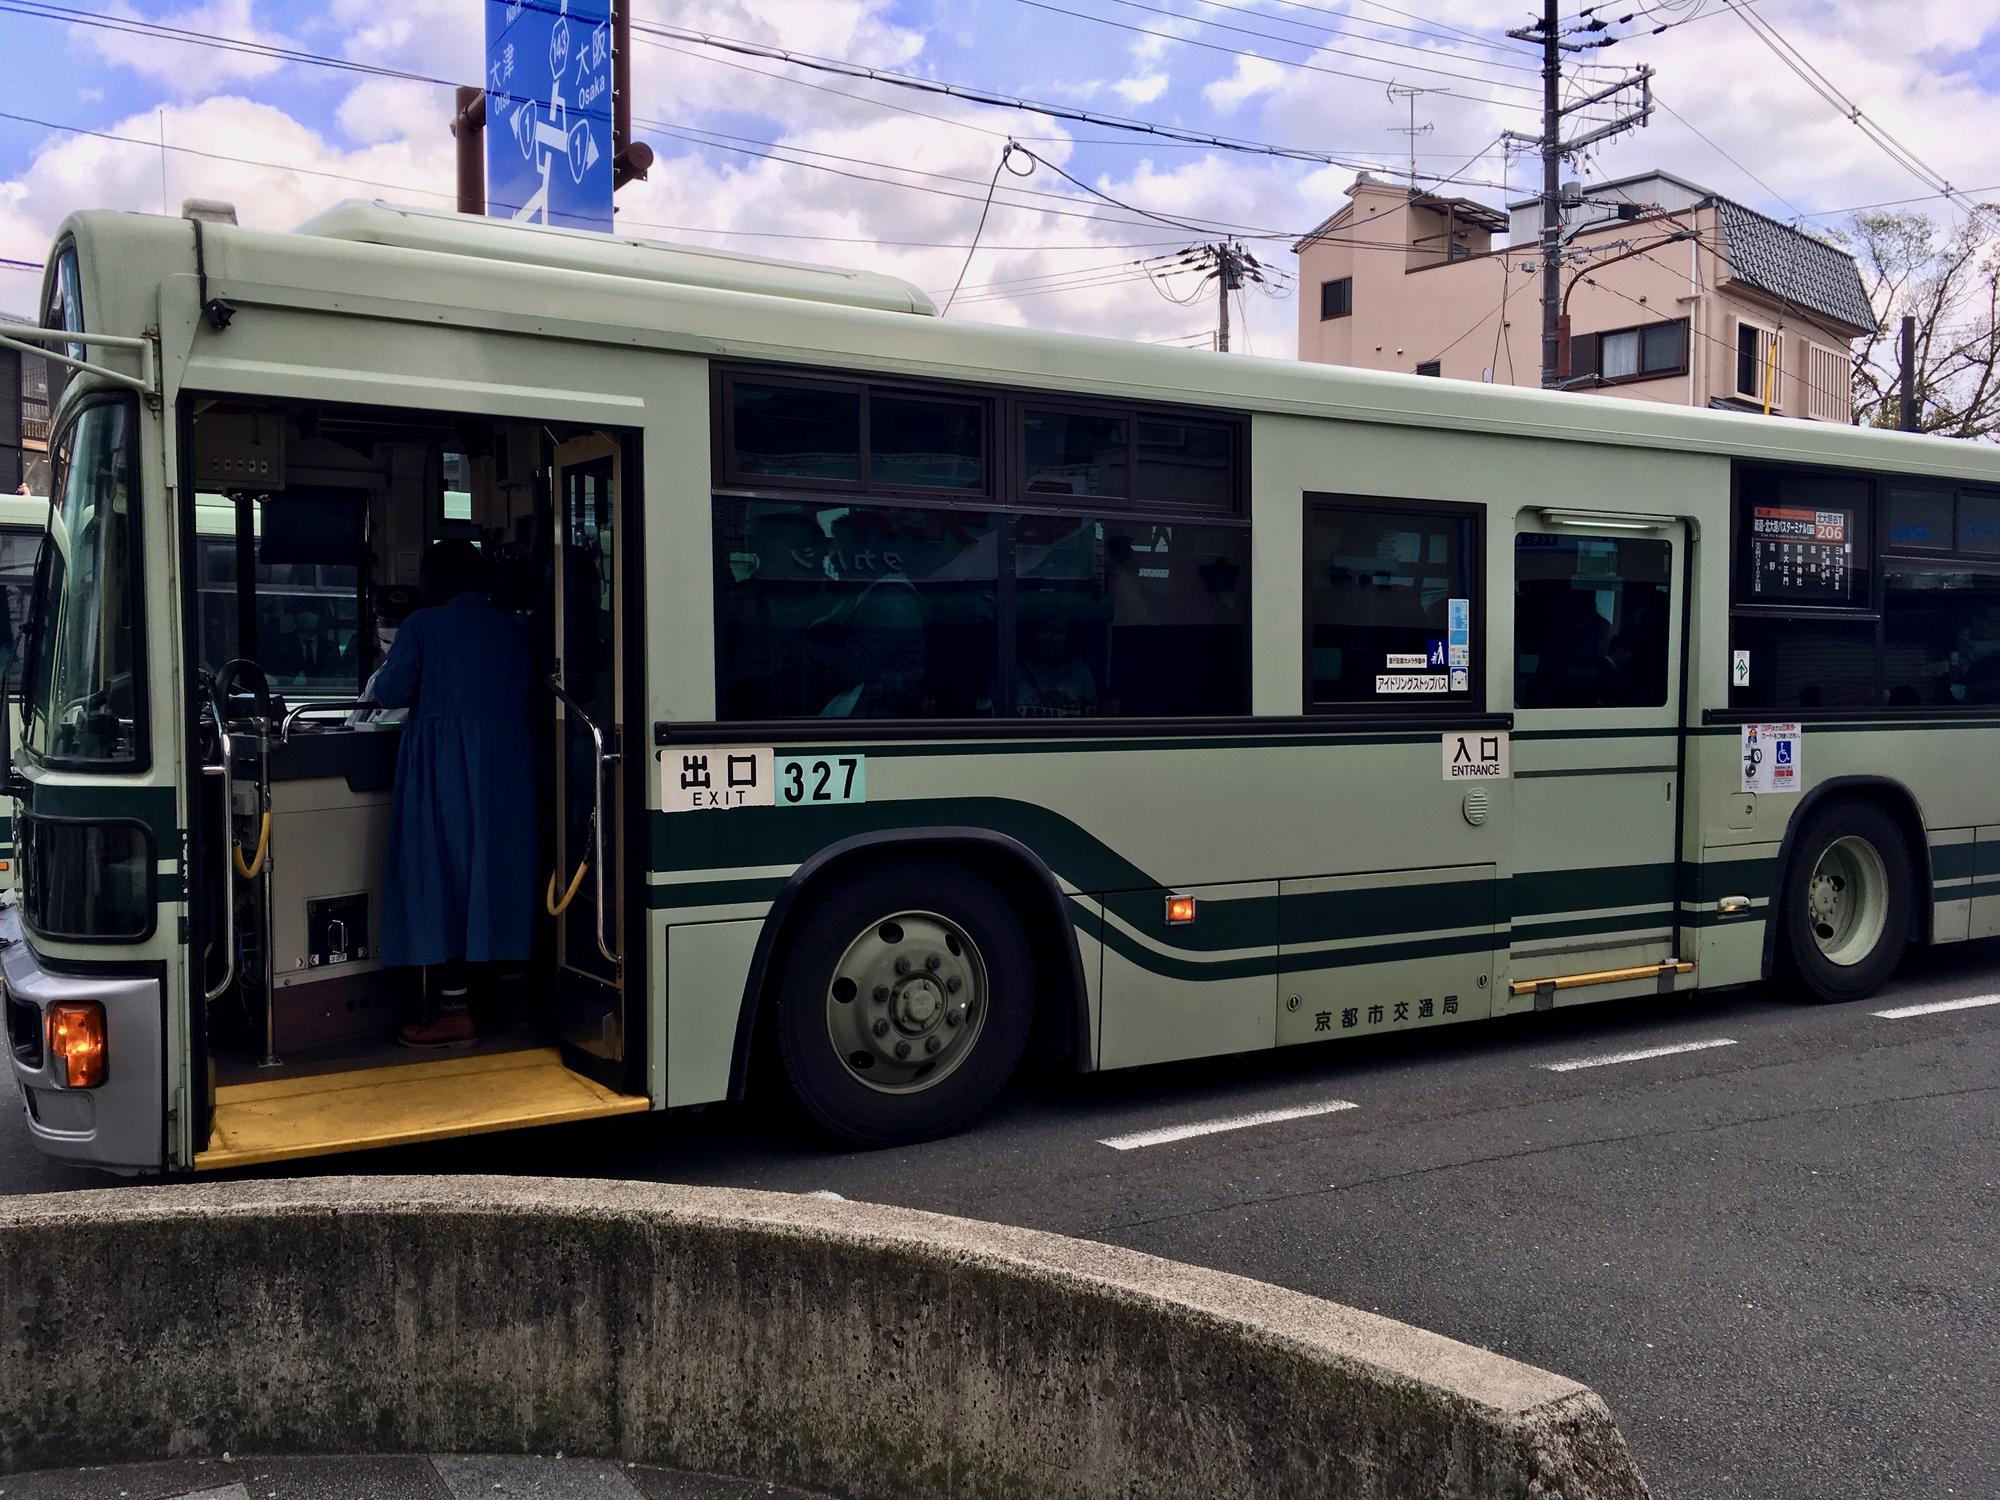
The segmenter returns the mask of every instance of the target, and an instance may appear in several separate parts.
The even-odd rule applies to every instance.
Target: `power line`
[[[1354,0],[1358,4],[1366,4],[1371,8],[1425,23],[1425,32],[1443,35],[1453,35],[1479,45],[1512,54],[1513,50],[1503,43],[1447,22],[1435,21],[1375,0]],[[1274,0],[1282,5],[1302,4],[1302,0]],[[1303,5],[1303,8],[1322,10],[1326,8],[1318,5]],[[1407,30],[1415,30],[1418,28],[1397,28]]]
[[[905,74],[711,33],[633,20],[634,35],[647,45],[660,46],[661,37],[799,67],[1000,108],[1226,150],[1366,170],[1368,166],[1337,154],[1225,136],[998,93],[991,90]]]
[[[1995,220],[1982,206],[1972,201],[1875,121],[1795,47],[1768,20],[1733,0],[1722,0],[1746,26],[1796,76],[1853,125],[1887,157],[1973,217],[1986,216],[1990,225]]]
[[[1098,280],[1067,285],[1051,287],[1011,294],[996,293],[962,299],[962,306],[978,303],[1006,302],[1046,295],[1099,289],[1128,284],[1135,284],[1143,278],[1137,275],[1109,276]]]
[[[876,236],[813,235],[789,231],[731,229],[628,218],[620,213],[619,226],[741,238],[794,239],[825,243],[852,243],[910,249],[967,249],[965,242],[884,239]],[[166,151],[225,164],[316,177],[402,193],[452,199],[453,193],[412,183],[386,181],[286,162],[260,160],[169,143]],[[159,141],[136,137],[0,110],[0,118],[45,129],[125,144],[154,153],[161,149]],[[1154,248],[1178,245],[1179,239],[1118,243],[1116,240],[1072,245],[993,244],[988,248],[1005,250],[1100,251],[1113,248]],[[1099,222],[1119,222],[1085,214]],[[914,187],[914,184],[885,183],[884,185]],[[781,164],[812,166],[808,161]]]
[[[1182,19],[1221,30],[1300,47],[1315,48],[1364,61],[1501,87],[1497,80],[1355,52],[1350,49],[1314,44],[1290,37],[1150,5],[1137,0],[1109,0],[1114,3],[1176,19]],[[1321,25],[1278,18],[1271,19],[1329,36],[1356,38],[1429,57],[1440,56],[1435,49],[1378,38]],[[1263,16],[1262,12],[1230,0],[1194,0],[1198,3],[1233,12]],[[1512,72],[1533,73],[1533,69],[1514,63],[1466,59],[1470,65]]]
[[[1010,164],[1015,152],[1024,150],[1010,139],[1003,148],[988,185],[987,192],[975,230],[957,279],[941,311],[941,316],[947,316],[977,250],[992,204],[999,177],[1003,170],[1013,171]]]
[[[979,188],[983,187],[976,178],[889,163],[775,141],[712,130],[706,127],[634,116],[634,123],[701,145],[714,145],[719,149],[731,149],[729,142],[900,173]],[[1077,201],[1072,195],[1031,188],[1009,188],[1003,191],[1073,204]],[[714,137],[713,141],[696,137]]]
[[[50,0],[0,0],[0,13],[12,13],[39,19],[62,21],[74,25],[202,47],[208,51],[220,51],[300,63],[391,79],[455,87],[454,81],[399,68],[328,55],[294,47],[173,26],[167,23],[106,13]]]
[[[1070,9],[1044,0],[1016,0],[1020,4],[1122,30],[1242,58],[1251,58],[1299,70],[1386,86],[1395,80],[1297,60],[1268,57],[1215,43]],[[1523,102],[1483,98],[1461,94],[1454,90],[1440,90],[1455,97],[1500,107],[1532,110],[1538,106]],[[1475,79],[1490,88],[1516,92],[1533,92],[1521,86]],[[1133,4],[1142,9],[1154,9],[1135,0],[1115,0],[1115,3]]]
[[[996,129],[947,115],[928,112],[869,95],[753,67],[715,53],[680,47],[652,38],[644,39],[649,46],[690,59],[729,68],[763,78],[978,133],[996,140],[1015,139],[1024,143],[1045,143],[1155,150],[1160,149],[1203,150],[1217,149],[1212,141],[1171,139],[1155,134],[1145,134],[1137,139],[1111,136],[1033,135]],[[1359,149],[1346,152],[1347,156],[1365,158],[1370,153]],[[1426,157],[1448,157],[1454,152],[1417,153]]]
[[[294,164],[257,160],[170,143],[164,146],[158,141],[62,123],[8,111],[0,110],[1,119],[66,133],[136,146],[154,152],[165,151],[218,162],[329,179],[364,186],[452,199],[453,193],[411,184],[375,179]]]
[[[1303,0],[1267,0],[1270,4],[1354,21],[1381,29],[1432,38],[1458,45],[1475,45],[1510,56],[1517,55],[1515,50],[1498,41],[1443,22],[1430,21],[1413,13],[1371,0],[1353,0],[1357,4],[1368,4],[1370,8],[1422,22],[1416,26],[1367,19],[1347,11]]]
[[[782,165],[806,167],[848,179],[968,201],[981,201],[981,194],[960,192],[921,183],[902,182],[816,161],[800,160],[777,153],[800,150],[775,143],[763,143],[773,149],[761,150],[753,146],[706,140],[676,127],[667,127],[661,122],[647,122],[650,127],[695,144],[776,162]],[[995,198],[996,206],[1022,211],[1108,224],[1131,226],[1157,222],[1184,228],[1192,227],[1189,223],[1158,216],[1147,210],[1129,207],[1080,183],[1080,187],[1142,218],[1115,218],[1078,209],[1062,209]],[[1280,241],[1296,237],[1292,232],[1212,221],[1205,228],[1229,230],[1252,238]],[[859,158],[840,158],[847,161],[886,170],[909,172],[918,175],[941,176]],[[1050,165],[1037,156],[1037,163]]]

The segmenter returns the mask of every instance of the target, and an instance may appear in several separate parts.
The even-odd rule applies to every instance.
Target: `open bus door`
[[[622,1073],[625,1059],[625,812],[623,754],[625,724],[622,568],[618,550],[622,455],[617,441],[593,432],[558,443],[553,467],[555,655],[551,684],[556,702],[554,873],[548,894],[555,930],[558,1028],[573,1065],[609,1082]]]

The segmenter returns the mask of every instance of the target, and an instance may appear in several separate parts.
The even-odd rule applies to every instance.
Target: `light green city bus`
[[[1536,1009],[1781,979],[1803,998],[1852,999],[1879,987],[1909,947],[2000,933],[2000,562],[2000,455],[1980,444],[947,322],[919,291],[885,276],[353,203],[282,235],[218,217],[77,214],[55,244],[39,342],[67,364],[56,416],[55,526],[31,615],[23,744],[10,782],[21,830],[19,901],[1,917],[8,1039],[33,1138],[48,1154],[126,1172],[202,1170],[737,1098],[769,1081],[836,1137],[862,1146],[921,1140],[968,1124],[1028,1055],[1091,1071],[1416,1031]],[[407,597],[426,546],[453,535],[477,543],[546,662],[537,800],[510,829],[547,873],[533,967],[466,1051],[421,1057],[392,1046],[425,981],[376,961],[398,730],[365,706],[388,604]]]

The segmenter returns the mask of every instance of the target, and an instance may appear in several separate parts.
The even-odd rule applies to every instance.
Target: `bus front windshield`
[[[25,690],[25,741],[30,752],[49,761],[129,763],[138,757],[135,656],[136,589],[131,566],[135,415],[129,398],[113,398],[84,405],[54,447],[50,533],[31,617],[36,633]]]

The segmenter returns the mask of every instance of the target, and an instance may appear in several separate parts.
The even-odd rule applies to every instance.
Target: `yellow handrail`
[[[255,879],[262,869],[267,856],[272,822],[271,813],[267,811],[262,814],[258,844],[254,859],[246,865],[240,843],[233,845],[233,862],[238,875],[245,880]]]
[[[545,895],[545,907],[550,917],[559,917],[568,909],[580,888],[588,866],[588,859],[579,862],[574,876],[559,901],[556,895],[556,885],[559,878],[559,870],[551,872]]]

